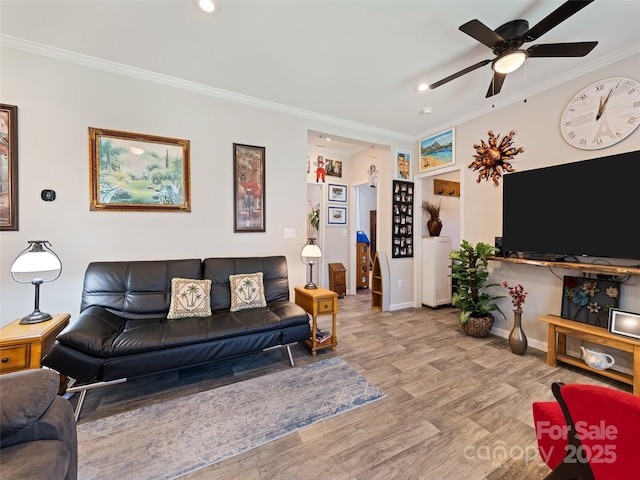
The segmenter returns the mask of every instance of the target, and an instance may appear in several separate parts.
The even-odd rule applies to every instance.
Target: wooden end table
[[[310,339],[304,341],[310,349],[312,355],[315,356],[318,350],[329,348],[335,351],[337,346],[336,321],[338,310],[338,293],[319,287],[316,289],[306,289],[303,287],[295,287],[295,303],[299,305],[308,313],[312,316],[312,330]],[[323,315],[332,315],[332,326],[331,337],[322,342],[316,341],[317,323],[317,317]]]
[[[42,368],[41,360],[53,344],[57,335],[69,324],[70,314],[64,313],[62,314],[53,314],[51,320],[38,323],[21,325],[18,319],[0,329],[0,374],[24,370]]]

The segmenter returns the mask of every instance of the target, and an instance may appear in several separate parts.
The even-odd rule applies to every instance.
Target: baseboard
[[[389,311],[394,311],[404,309],[411,308],[415,307],[413,302],[405,302],[403,303],[395,304],[389,306]]]

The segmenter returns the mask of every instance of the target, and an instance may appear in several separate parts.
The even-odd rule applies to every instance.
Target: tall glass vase
[[[524,355],[527,349],[527,339],[521,325],[521,319],[522,311],[514,310],[514,325],[512,330],[509,336],[509,345],[513,353],[519,355]]]

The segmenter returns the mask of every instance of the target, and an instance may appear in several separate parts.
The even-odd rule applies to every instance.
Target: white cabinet
[[[451,237],[422,237],[422,304],[432,307],[436,307],[441,305],[450,304],[452,288],[450,273],[451,274],[449,253],[451,252]]]

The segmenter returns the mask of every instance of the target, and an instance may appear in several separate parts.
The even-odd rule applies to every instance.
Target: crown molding
[[[231,102],[243,104],[311,120],[317,121],[366,133],[384,136],[403,141],[412,142],[416,139],[412,135],[380,128],[277,103],[213,87],[167,75],[157,73],[131,66],[89,56],[8,35],[0,34],[0,46],[6,47],[45,57],[133,78],[216,98]]]

